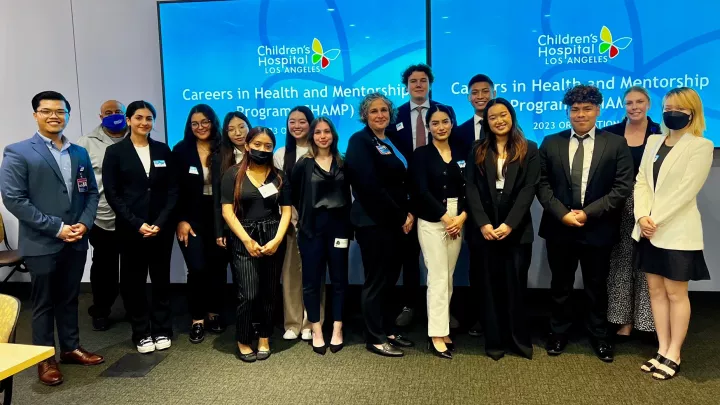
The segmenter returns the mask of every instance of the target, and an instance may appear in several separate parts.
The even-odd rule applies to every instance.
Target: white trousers
[[[450,302],[453,290],[453,275],[462,245],[462,239],[461,234],[454,240],[446,234],[446,228],[442,221],[438,222],[429,222],[418,218],[417,226],[419,242],[427,269],[427,302],[428,324],[428,337],[441,337],[448,336],[450,331],[449,325],[450,319]],[[452,198],[447,200],[447,208],[450,216],[457,216],[457,198]]]

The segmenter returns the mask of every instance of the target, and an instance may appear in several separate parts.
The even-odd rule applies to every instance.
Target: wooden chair
[[[20,301],[16,298],[8,295],[0,294],[0,343],[15,343],[15,339],[16,329],[21,307]],[[4,393],[2,404],[11,404],[12,396],[13,377],[12,376],[0,381],[0,393]]]

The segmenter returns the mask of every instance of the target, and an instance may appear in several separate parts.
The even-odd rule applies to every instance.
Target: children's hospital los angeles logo
[[[293,73],[318,73],[330,66],[332,61],[338,58],[340,54],[340,49],[324,49],[322,44],[318,38],[314,38],[310,46],[306,45],[302,46],[271,45],[273,46],[260,45],[257,49],[258,65],[266,74]]]
[[[602,26],[598,35],[594,33],[586,35],[557,34],[551,35],[544,34],[537,37],[538,49],[538,57],[547,65],[572,64],[588,64],[607,63],[621,55],[621,51],[629,47],[633,39],[627,36],[614,38],[610,29],[606,26]]]

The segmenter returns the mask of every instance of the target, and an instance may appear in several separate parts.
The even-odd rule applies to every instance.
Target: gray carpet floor
[[[93,367],[61,365],[66,381],[58,387],[46,387],[38,382],[35,366],[15,376],[14,403],[19,405],[32,404],[309,404],[704,404],[720,404],[720,325],[717,321],[720,305],[715,294],[694,301],[693,318],[685,347],[681,373],[672,381],[658,382],[639,370],[639,365],[653,354],[653,345],[636,340],[618,346],[615,363],[605,364],[595,358],[587,341],[581,336],[571,342],[565,355],[550,358],[543,349],[544,336],[537,334],[533,361],[510,355],[496,362],[485,356],[481,340],[460,333],[455,340],[459,350],[452,361],[435,358],[424,348],[425,328],[418,324],[409,336],[421,345],[406,351],[406,357],[399,359],[384,358],[368,353],[362,343],[360,319],[348,321],[345,349],[338,353],[319,357],[302,341],[288,342],[281,340],[282,331],[277,329],[272,344],[273,354],[267,361],[245,364],[237,359],[233,326],[222,335],[209,335],[203,344],[193,345],[187,339],[189,318],[184,315],[175,316],[176,336],[166,358],[143,378],[102,377],[101,373],[126,354],[136,352],[130,341],[129,323],[120,321],[107,332],[93,332],[86,310],[91,300],[90,294],[81,294],[81,340],[84,347],[105,356],[106,363]],[[25,300],[17,336],[17,343],[30,343],[30,303]]]

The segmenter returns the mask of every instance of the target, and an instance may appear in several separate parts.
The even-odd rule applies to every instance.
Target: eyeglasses
[[[67,114],[70,113],[66,110],[62,109],[58,110],[42,109],[36,111],[37,114],[43,117],[50,117],[54,114],[55,115],[59,118],[63,117]]]
[[[209,127],[211,123],[211,121],[206,119],[199,122],[194,121],[192,122],[191,123],[191,128],[196,129],[201,126],[205,128]]]

